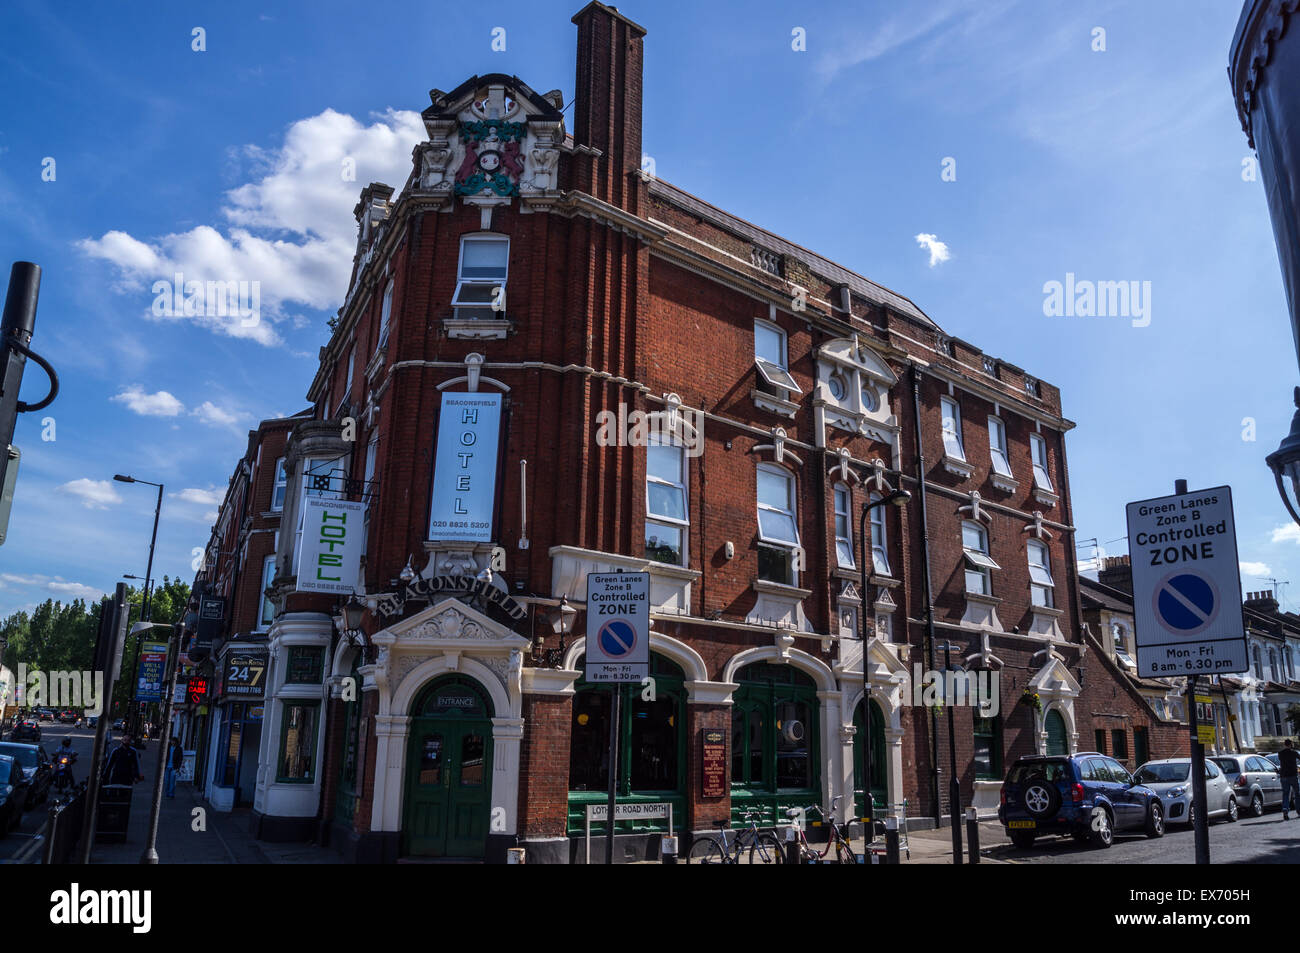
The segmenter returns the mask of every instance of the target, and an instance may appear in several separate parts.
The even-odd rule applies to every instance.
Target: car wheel
[[[1033,846],[1035,839],[1035,834],[1029,831],[1017,830],[1010,832],[1010,837],[1013,845],[1019,849],[1028,849]]]
[[[1239,811],[1235,797],[1230,796],[1228,806],[1227,821],[1231,823],[1238,821]]]
[[[1043,820],[1053,817],[1059,809],[1061,799],[1060,794],[1055,785],[1042,777],[1037,777],[1030,780],[1026,785],[1022,793],[1022,798],[1026,811],[1037,820]]]
[[[1106,849],[1112,845],[1114,836],[1113,823],[1108,811],[1104,808],[1095,808],[1091,822],[1092,826],[1091,843],[1099,849]]]
[[[1158,838],[1163,836],[1165,829],[1163,811],[1159,801],[1152,800],[1148,808],[1145,829],[1146,835],[1150,838]]]
[[[1253,817],[1261,817],[1264,812],[1264,800],[1261,792],[1256,791],[1251,800],[1251,813]]]

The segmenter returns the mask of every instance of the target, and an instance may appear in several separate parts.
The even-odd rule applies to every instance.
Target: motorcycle
[[[57,756],[53,776],[53,783],[57,791],[62,791],[75,784],[72,772],[72,766],[78,757],[75,751],[60,751]]]

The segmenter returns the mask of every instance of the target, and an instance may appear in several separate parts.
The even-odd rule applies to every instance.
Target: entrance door
[[[432,684],[417,701],[408,742],[407,793],[404,822],[406,855],[441,857],[483,857],[489,828],[492,754],[490,711],[487,701],[473,682],[458,675]]]

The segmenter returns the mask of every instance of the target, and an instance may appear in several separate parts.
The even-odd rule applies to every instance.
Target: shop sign
[[[186,686],[189,703],[195,705],[203,705],[207,699],[209,685],[207,677],[199,676],[194,676],[189,679]]]
[[[707,798],[722,797],[727,793],[727,737],[724,731],[717,729],[703,729],[702,734],[702,796]]]
[[[165,671],[168,654],[168,643],[144,642],[141,646],[137,669],[137,684],[135,696],[136,700],[142,702],[162,702],[162,687],[165,680]]]
[[[492,516],[495,499],[502,398],[500,394],[476,393],[446,393],[442,397],[431,501],[428,540],[486,542],[492,539]]]
[[[263,698],[265,688],[264,677],[267,666],[267,653],[263,651],[250,652],[246,651],[232,651],[226,656],[223,673],[223,696],[243,698]]]
[[[363,546],[364,503],[307,496],[304,500],[303,530],[301,539],[296,586],[298,591],[348,595],[358,588],[360,559]]]
[[[440,595],[465,595],[479,599],[487,605],[496,606],[513,621],[518,622],[527,618],[527,608],[492,583],[480,581],[473,575],[456,574],[426,578],[417,576],[400,592],[379,597],[376,604],[378,613],[385,618],[402,614],[407,601],[412,599],[432,602],[434,597]]]

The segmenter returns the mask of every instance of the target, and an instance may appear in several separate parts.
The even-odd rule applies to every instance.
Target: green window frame
[[[277,762],[277,783],[314,783],[317,766],[316,745],[320,727],[320,700],[286,699],[281,702],[282,712]],[[293,742],[291,751],[290,744],[291,737]]]
[[[324,646],[289,646],[287,662],[285,684],[321,684],[324,664]]]
[[[654,679],[655,701],[642,698],[645,689],[639,682],[617,685],[621,695],[620,727],[617,753],[618,777],[616,796],[620,802],[667,802],[673,804],[675,826],[679,827],[686,817],[687,750],[685,674],[680,667],[665,657],[651,652],[649,674]],[[590,683],[583,677],[576,682],[571,724],[568,807],[569,835],[584,835],[586,804],[608,802],[609,720],[612,694],[608,683]],[[616,822],[617,833],[667,831],[667,819]],[[604,832],[604,822],[592,822],[593,833]],[[665,720],[674,737],[665,741]]]
[[[974,741],[973,760],[976,780],[1002,780],[1003,771],[1001,716],[985,717],[975,714],[973,728]]]

